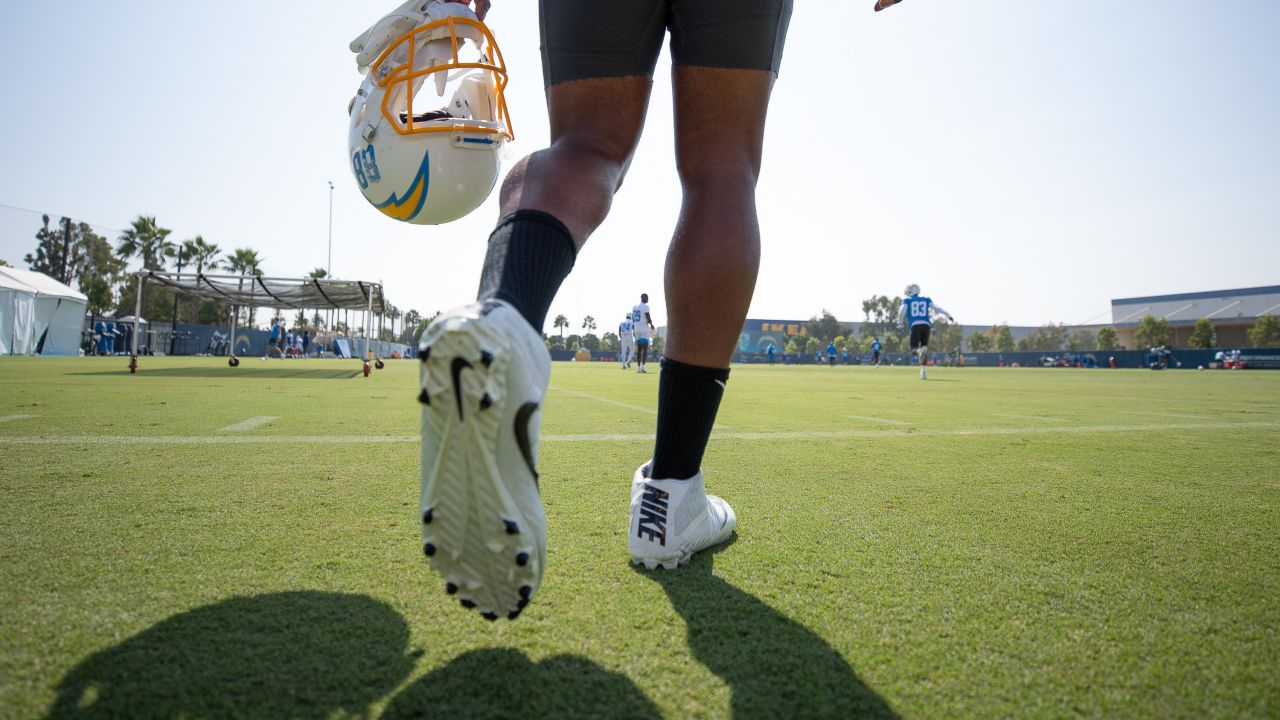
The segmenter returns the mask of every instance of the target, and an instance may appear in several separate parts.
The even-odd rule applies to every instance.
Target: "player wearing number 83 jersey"
[[[910,328],[910,349],[918,355],[921,371],[921,379],[926,379],[925,366],[933,316],[942,315],[954,322],[954,318],[946,311],[936,304],[928,297],[919,295],[919,285],[911,284],[903,291],[906,296],[903,300],[899,313],[899,323]]]

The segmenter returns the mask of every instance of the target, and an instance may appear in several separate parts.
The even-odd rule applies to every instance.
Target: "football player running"
[[[477,609],[487,619],[518,616],[538,590],[546,564],[545,516],[536,487],[540,412],[551,369],[542,331],[550,305],[583,246],[606,217],[640,140],[658,57],[670,33],[676,164],[683,201],[666,257],[665,292],[670,328],[659,381],[656,437],[652,453],[632,476],[628,550],[634,564],[674,569],[698,552],[731,538],[737,519],[728,503],[705,492],[701,464],[729,375],[729,366],[753,293],[759,265],[760,233],[755,200],[770,93],[779,71],[793,0],[694,2],[687,0],[541,0],[539,17],[544,84],[551,131],[550,146],[516,163],[501,186],[499,220],[489,239],[476,302],[444,313],[424,332],[419,351],[423,424],[421,522],[424,552],[464,607]],[[431,224],[460,216],[482,201],[490,166],[476,167],[466,205],[455,207],[432,192],[451,189],[451,179],[427,185],[426,157],[362,120],[380,112],[366,100],[390,97],[386,84],[413,86],[435,70],[409,66],[413,60],[455,64],[460,34],[492,46],[487,28],[470,24],[490,13],[490,0],[410,0],[358,37],[351,47],[368,76],[350,110],[354,173],[371,203],[398,220]],[[490,82],[472,81],[442,109],[419,114],[410,105],[388,120],[398,133],[418,132],[444,155],[488,159],[511,135],[499,91],[506,75],[495,54],[480,63]],[[391,57],[378,50],[430,27],[425,53]],[[645,332],[653,328],[645,308],[632,329]],[[386,192],[391,175],[406,183],[395,194]],[[436,132],[455,125],[466,127],[462,133]]]
[[[624,317],[624,320],[620,323],[618,331],[620,343],[620,358],[623,369],[628,369],[636,350],[631,314],[627,313]]]
[[[912,352],[917,354],[921,380],[927,379],[926,368],[928,347],[933,317],[944,316],[954,323],[954,318],[946,311],[936,304],[928,297],[920,296],[920,289],[918,285],[912,284],[907,286],[904,292],[906,296],[903,300],[899,313],[899,324],[909,328],[910,334],[909,344]]]
[[[634,306],[630,316],[637,355],[637,373],[647,373],[646,364],[650,339],[655,329],[650,313],[647,293],[642,293],[638,304]]]

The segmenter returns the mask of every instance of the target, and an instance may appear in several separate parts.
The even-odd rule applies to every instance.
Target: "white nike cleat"
[[[674,569],[689,560],[695,553],[728,540],[736,529],[736,516],[730,505],[720,497],[706,495],[702,471],[687,480],[655,480],[647,477],[651,465],[647,463],[636,471],[632,484],[628,544],[633,564],[642,564],[650,571],[659,567]]]
[[[540,433],[540,405],[549,381],[550,357],[538,333],[508,303],[493,300],[456,308],[434,321],[423,334],[419,350],[422,412],[422,477],[420,507],[423,548],[433,568],[445,578],[447,592],[457,595],[463,607],[476,609],[489,621],[502,615],[514,620],[537,592],[546,564],[546,524],[537,484],[536,460]]]

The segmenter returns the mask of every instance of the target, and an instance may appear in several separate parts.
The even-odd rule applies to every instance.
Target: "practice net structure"
[[[371,359],[377,336],[373,332],[375,326],[380,329],[387,308],[382,286],[378,283],[320,278],[275,278],[250,275],[209,275],[201,273],[180,273],[146,270],[137,273],[138,290],[135,317],[141,317],[141,303],[144,285],[163,287],[182,295],[232,305],[231,337],[235,338],[239,307],[258,307],[289,308],[299,310],[345,310],[365,313],[364,337],[367,359]],[[134,333],[131,354],[136,365],[138,333]],[[230,352],[232,365],[237,365],[233,343]]]

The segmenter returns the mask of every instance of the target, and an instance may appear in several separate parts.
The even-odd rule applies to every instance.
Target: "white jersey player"
[[[630,313],[624,315],[624,320],[620,324],[618,330],[621,350],[619,356],[623,369],[628,369],[636,352],[636,345],[633,332],[633,326]]]
[[[640,303],[634,306],[631,313],[632,329],[637,351],[637,373],[648,373],[645,366],[651,336],[655,329],[651,318],[647,293],[642,293]]]

